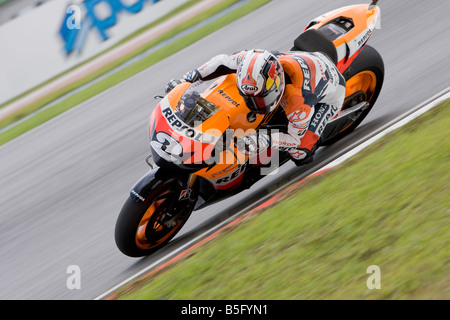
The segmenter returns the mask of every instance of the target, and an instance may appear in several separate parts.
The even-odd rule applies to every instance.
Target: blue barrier
[[[106,41],[109,37],[107,30],[118,23],[118,15],[123,12],[127,12],[131,14],[135,14],[141,11],[146,3],[154,3],[162,1],[160,0],[138,0],[133,4],[127,5],[123,4],[121,0],[86,0],[82,2],[82,7],[84,7],[85,14],[79,23],[75,24],[73,23],[75,13],[71,10],[67,10],[62,23],[59,33],[65,43],[64,48],[65,53],[68,55],[75,50],[81,52],[83,48],[87,35],[91,29],[97,29],[98,32],[102,41]],[[97,16],[95,12],[95,7],[101,3],[103,3],[108,5],[111,11],[110,16],[102,19]],[[74,27],[76,24],[79,27]]]

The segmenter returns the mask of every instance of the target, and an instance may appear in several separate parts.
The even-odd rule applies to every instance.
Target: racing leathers
[[[326,55],[318,52],[313,53],[294,51],[288,52],[270,52],[277,57],[283,68],[286,80],[285,91],[280,103],[284,110],[288,120],[287,132],[273,132],[267,136],[255,135],[247,136],[247,139],[254,139],[253,144],[260,146],[257,152],[261,152],[261,146],[276,148],[283,151],[287,151],[296,163],[301,164],[308,162],[320,143],[319,139],[328,121],[334,117],[341,109],[345,96],[345,80],[336,67]],[[198,80],[210,80],[223,75],[237,72],[240,62],[246,51],[241,51],[231,55],[222,54],[214,57],[196,70],[186,73],[182,81],[194,82]],[[172,80],[165,89],[169,91],[180,81]]]

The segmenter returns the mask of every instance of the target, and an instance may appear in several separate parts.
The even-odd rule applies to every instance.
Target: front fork
[[[184,175],[180,176],[180,171],[157,167],[152,160],[151,156],[146,157],[146,162],[151,168],[148,172],[137,181],[130,191],[130,195],[133,200],[137,202],[145,202],[149,196],[151,196],[155,189],[162,184],[171,179],[179,180],[178,184],[182,187],[178,201],[189,200],[192,202],[196,200],[194,189],[198,176],[194,174]]]

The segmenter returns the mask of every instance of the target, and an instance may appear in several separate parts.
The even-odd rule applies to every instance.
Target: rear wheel
[[[343,74],[346,81],[346,91],[344,103],[342,110],[347,109],[361,102],[365,101],[369,103],[369,107],[363,111],[359,117],[349,125],[344,128],[333,138],[326,143],[328,144],[332,143],[353,131],[364,119],[368,114],[374,105],[380,93],[383,84],[384,76],[384,65],[381,55],[372,47],[367,44],[348,69]]]
[[[180,196],[182,192],[186,192],[186,185],[179,179],[175,179],[163,183],[155,187],[155,189],[145,202],[137,202],[130,197],[126,202],[123,207],[116,223],[115,236],[116,245],[122,253],[132,257],[138,257],[148,255],[154,252],[167,243],[175,236],[185,223],[193,210],[195,202],[188,199],[196,196],[192,194],[180,200]]]

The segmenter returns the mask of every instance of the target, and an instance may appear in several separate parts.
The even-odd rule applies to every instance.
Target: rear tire
[[[361,102],[361,96],[369,103],[369,107],[359,116],[357,120],[343,130],[331,139],[326,141],[326,145],[330,144],[342,138],[353,131],[365,118],[373,107],[381,91],[384,79],[384,63],[382,58],[376,49],[368,45],[366,45],[347,70],[343,74],[346,81],[346,98],[344,102],[343,110]]]

